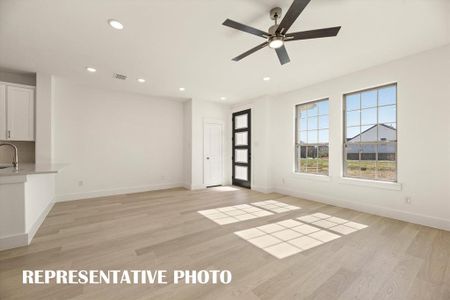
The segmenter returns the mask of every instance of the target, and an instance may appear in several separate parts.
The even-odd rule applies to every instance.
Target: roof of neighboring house
[[[393,127],[385,124],[377,124],[365,130],[359,134],[351,138],[347,139],[347,141],[350,141],[356,138],[357,138],[367,132],[371,130],[377,126],[382,126],[388,129],[390,129],[396,131],[396,128]]]

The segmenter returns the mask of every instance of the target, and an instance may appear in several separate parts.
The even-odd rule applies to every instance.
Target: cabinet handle
[[[11,132],[12,131],[8,130],[8,139],[12,138],[11,137]]]

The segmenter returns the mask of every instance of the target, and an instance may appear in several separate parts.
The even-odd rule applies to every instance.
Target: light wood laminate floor
[[[0,252],[0,299],[247,299],[377,299],[450,299],[450,232],[277,194],[264,194],[245,189],[213,188],[199,191],[176,189],[82,200],[56,204],[40,228],[30,246]],[[101,269],[105,270],[160,269],[172,270],[177,269],[227,269],[233,273],[233,282],[229,285],[52,285],[34,285],[22,286],[22,269]],[[367,225],[366,228],[280,260],[239,237],[233,232],[315,213],[323,213]],[[302,208],[225,225],[219,225],[196,211],[273,199]]]

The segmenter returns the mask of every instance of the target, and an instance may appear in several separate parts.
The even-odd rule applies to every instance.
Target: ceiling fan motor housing
[[[275,7],[270,10],[270,17],[272,20],[276,20],[280,18],[281,18],[282,10],[280,7]]]

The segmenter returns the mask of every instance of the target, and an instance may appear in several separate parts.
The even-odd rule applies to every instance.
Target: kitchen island
[[[38,229],[53,206],[55,193],[55,179],[56,173],[64,166],[57,164],[21,164],[17,170],[13,167],[0,166],[0,250],[29,245]]]

